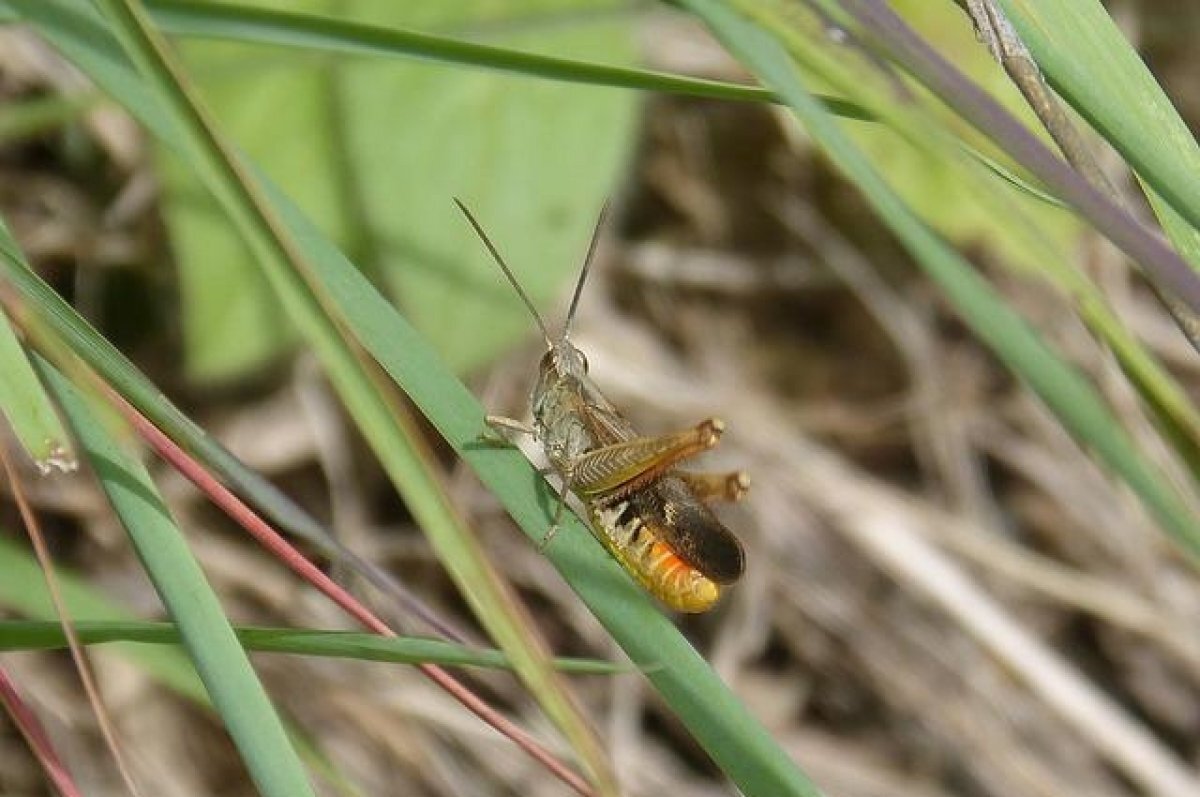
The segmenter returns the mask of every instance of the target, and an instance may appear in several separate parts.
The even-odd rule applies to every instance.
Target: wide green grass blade
[[[723,42],[770,87],[784,97],[810,134],[832,160],[859,187],[883,219],[958,308],[965,322],[1002,360],[1040,396],[1077,439],[1092,450],[1137,493],[1162,526],[1193,558],[1200,562],[1200,527],[1164,476],[1144,459],[1088,382],[1050,350],[1016,313],[1006,307],[966,261],[915,217],[908,207],[891,191],[833,119],[813,100],[785,51],[776,40],[717,0],[685,0],[685,4],[703,18]]]
[[[494,669],[511,669],[511,665],[500,650],[479,649],[431,638],[407,637],[386,638],[375,634],[343,631],[237,627],[233,630],[244,649],[254,651],[408,664],[428,663],[449,666]],[[85,646],[126,642],[148,645],[178,645],[181,641],[181,634],[175,624],[137,621],[82,621],[74,624],[80,640]],[[66,638],[60,623],[47,621],[26,621],[0,620],[0,650],[62,649],[66,647]],[[629,668],[602,661],[564,658],[555,660],[554,667],[565,673],[601,675],[628,671]]]
[[[659,691],[678,716],[744,793],[752,795],[814,795],[815,790],[786,755],[650,600],[608,556],[576,518],[569,516],[546,554]],[[449,442],[466,459],[535,541],[545,537],[555,497],[537,470],[516,451],[480,444],[487,431],[480,405],[430,348],[328,240],[275,192],[271,199],[283,208],[282,220],[301,242],[331,297],[342,307],[353,310],[346,322],[363,346],[380,361]],[[38,15],[39,29],[154,130],[170,138],[174,132],[93,16],[73,5],[65,25],[61,13]],[[64,10],[60,0],[54,0],[57,13]]]
[[[19,442],[43,474],[53,469],[68,470],[74,468],[76,459],[70,440],[48,396],[37,378],[21,344],[7,318],[0,312],[0,413],[12,427]],[[0,258],[17,257],[17,246],[2,219],[0,219]]]
[[[570,740],[600,791],[612,794],[616,788],[603,753],[589,725],[566,694],[563,685],[471,533],[462,525],[435,471],[437,465],[421,443],[414,423],[392,402],[376,371],[341,334],[360,310],[356,306],[333,303],[315,275],[306,242],[278,219],[241,156],[233,153],[214,128],[205,111],[195,102],[177,67],[167,60],[163,46],[135,5],[112,0],[102,4],[153,91],[129,90],[130,85],[141,86],[141,77],[126,64],[114,66],[113,59],[125,60],[91,7],[83,1],[21,2],[11,4],[43,28],[50,38],[95,71],[94,78],[137,114],[144,105],[170,109],[168,117],[152,111],[145,116],[152,129],[186,156],[256,255],[255,259],[287,311],[313,347],[340,396],[472,608],[510,660],[544,710]]]
[[[139,459],[110,434],[111,418],[97,414],[94,405],[51,366],[39,360],[39,369],[63,408],[102,487],[171,616],[180,629],[184,645],[260,792],[273,797],[300,797],[313,794],[309,780],[270,701],[257,678],[216,597]]]

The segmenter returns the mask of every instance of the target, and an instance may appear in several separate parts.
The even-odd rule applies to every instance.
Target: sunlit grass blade
[[[1056,90],[1118,150],[1135,170],[1155,214],[1174,247],[1195,269],[1200,270],[1200,191],[1195,176],[1200,171],[1200,146],[1166,95],[1100,3],[1051,0],[1016,2],[1003,2],[1025,42]],[[1186,333],[1194,340],[1200,333],[1193,322],[1183,321]]]
[[[214,704],[240,751],[253,780],[263,794],[284,797],[313,794],[309,780],[270,701],[257,678],[216,597],[139,459],[111,435],[111,416],[97,415],[94,405],[52,367],[40,360],[39,369],[64,409],[91,466],[173,620],[178,624],[185,646]]]
[[[886,3],[870,0],[843,0],[843,4],[872,46],[891,59],[952,108],[1068,204],[1100,233],[1133,259],[1161,290],[1166,290],[1192,315],[1200,314],[1200,278],[1174,250],[1099,189],[1090,184],[1013,117],[912,30]]]
[[[1200,228],[1200,183],[1194,178],[1200,171],[1200,146],[1159,85],[1101,3],[1090,0],[998,0],[1055,89],[1121,153],[1142,179],[1194,228]],[[1184,228],[1172,233],[1172,240],[1184,236]]]
[[[47,473],[52,469],[69,470],[75,466],[75,457],[70,440],[50,400],[36,376],[30,363],[7,318],[0,313],[0,413],[12,427],[17,439],[42,472]],[[16,252],[17,248],[4,222],[0,219],[0,259]]]
[[[896,136],[886,135],[887,148],[865,153],[923,222],[953,241],[984,242],[1011,270],[1048,280],[1068,296],[1079,316],[1110,349],[1155,416],[1166,437],[1191,467],[1193,478],[1200,478],[1200,414],[1182,386],[1142,344],[1115,311],[1091,275],[1075,265],[1075,233],[1063,234],[1064,225],[1072,222],[1067,215],[1035,206],[996,184],[996,177],[1012,182],[994,169],[985,137],[948,117],[944,108],[930,101],[896,102],[895,75],[882,69],[876,57],[856,48],[830,43],[824,18],[789,2],[738,0],[731,4],[778,38],[806,75],[841,92],[852,93]],[[863,129],[847,129],[866,150],[873,141],[864,139]],[[915,156],[929,167],[916,173],[904,164]],[[934,187],[932,199],[920,191],[927,178]],[[1032,141],[1032,134],[1027,130],[1012,138]],[[956,96],[942,97],[954,111]],[[965,89],[954,79],[961,93],[975,93],[976,88]],[[990,113],[1005,113],[991,102]]]

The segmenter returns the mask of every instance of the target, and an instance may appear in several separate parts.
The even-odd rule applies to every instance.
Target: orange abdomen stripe
[[[635,518],[632,523],[621,524],[618,520],[625,507],[625,502],[607,506],[592,506],[592,529],[594,534],[618,562],[649,592],[671,609],[687,613],[697,613],[706,611],[713,606],[720,596],[720,586],[680,558],[671,547],[660,538],[652,527]]]

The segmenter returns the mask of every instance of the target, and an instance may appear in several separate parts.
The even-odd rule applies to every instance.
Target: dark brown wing
[[[692,492],[679,478],[667,476],[630,495],[628,511],[634,512],[668,544],[681,559],[710,579],[720,584],[729,584],[738,580],[744,572],[745,560],[743,548],[740,542]]]

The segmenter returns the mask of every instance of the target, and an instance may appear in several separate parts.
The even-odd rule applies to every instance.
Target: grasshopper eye
[[[583,352],[577,349],[576,348],[575,353],[577,355],[581,365],[583,373],[588,373],[589,368],[589,364],[587,359]]]

